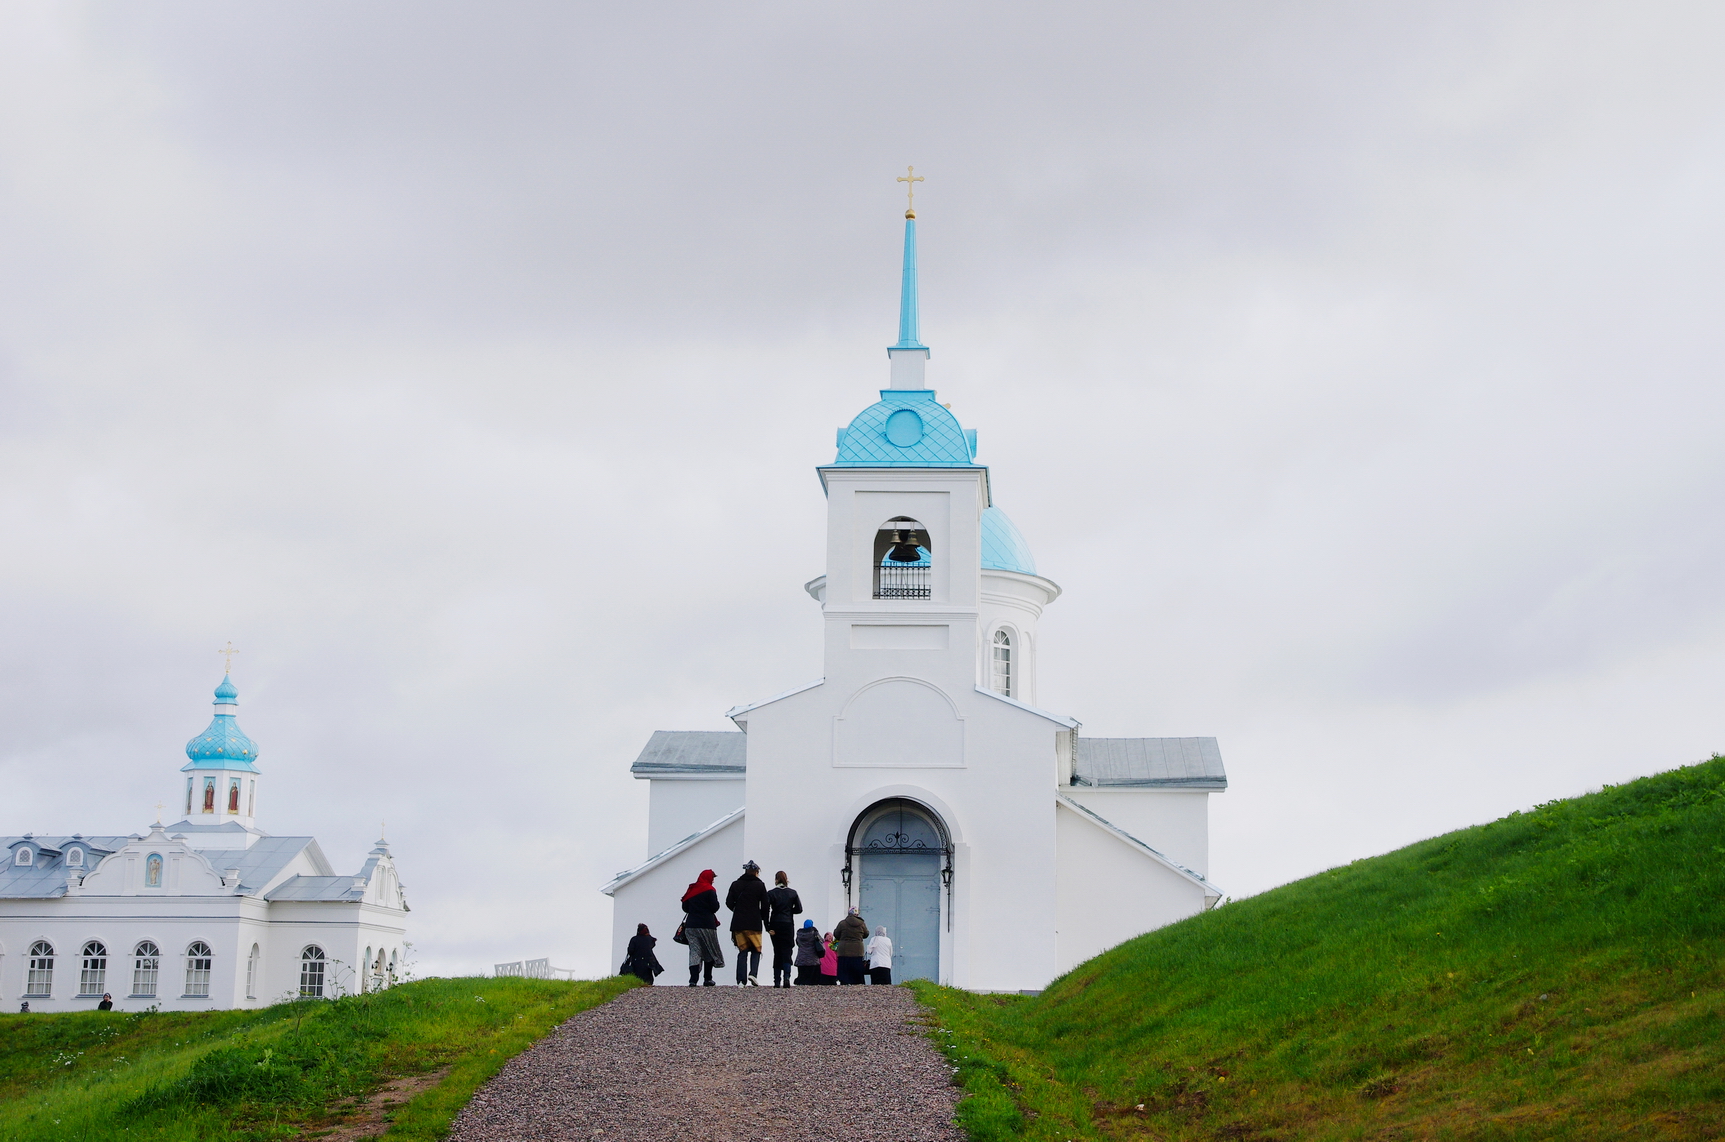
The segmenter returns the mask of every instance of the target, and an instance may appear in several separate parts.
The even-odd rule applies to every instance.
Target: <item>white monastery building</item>
[[[326,997],[388,986],[400,972],[407,905],[388,845],[380,839],[357,874],[337,876],[312,836],[274,837],[256,827],[259,788],[258,747],[236,724],[237,690],[226,676],[215,692],[215,715],[209,727],[186,746],[185,820],[129,836],[0,836],[0,998],[36,1011],[89,1010],[110,992],[118,1009],[200,1010],[262,1006],[292,997]]]
[[[601,888],[614,899],[614,963],[641,921],[660,937],[662,958],[681,916],[680,895],[703,867],[717,870],[721,895],[747,858],[760,862],[766,881],[782,868],[820,930],[828,932],[854,903],[870,926],[885,925],[895,942],[894,981],[921,977],[976,990],[1034,990],[1112,945],[1214,906],[1222,892],[1208,881],[1208,797],[1227,785],[1215,738],[1084,738],[1078,720],[1037,706],[1038,622],[1061,588],[1038,573],[1027,543],[991,497],[989,470],[976,462],[977,440],[924,382],[929,350],[920,339],[914,211],[906,211],[899,342],[888,349],[891,385],[838,434],[836,459],[818,470],[828,503],[826,573],[805,586],[821,608],[825,637],[823,678],[727,712],[738,731],[654,733],[631,770],[650,784],[647,859]],[[681,961],[666,958],[667,980],[681,977]]]

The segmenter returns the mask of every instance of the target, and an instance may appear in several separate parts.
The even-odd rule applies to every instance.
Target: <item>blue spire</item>
[[[906,215],[901,294],[901,304],[898,342],[892,349],[927,349],[920,341],[920,313],[918,288],[915,214],[908,210]]]

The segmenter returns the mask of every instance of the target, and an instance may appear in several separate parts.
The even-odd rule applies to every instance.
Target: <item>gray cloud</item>
[[[1099,733],[1218,733],[1236,783],[1213,809],[1214,876],[1236,894],[1552,796],[1699,758],[1722,744],[1714,696],[1725,676],[1720,537],[1722,83],[1711,55],[1722,17],[1707,5],[873,6],[310,5],[11,5],[0,21],[0,759],[0,830],[130,831],[177,788],[178,745],[202,728],[222,641],[238,642],[242,724],[263,745],[272,832],[316,831],[338,862],[353,863],[388,817],[427,966],[451,971],[540,953],[599,972],[610,918],[596,884],[641,856],[644,801],[625,767],[652,728],[718,728],[722,711],[818,673],[817,614],[799,584],[821,570],[823,504],[811,469],[885,376],[882,348],[894,322],[899,172],[918,165],[931,376],[981,442],[999,497],[1066,594],[1044,620],[1042,697]]]

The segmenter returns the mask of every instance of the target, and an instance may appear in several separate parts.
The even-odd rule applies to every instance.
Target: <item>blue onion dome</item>
[[[833,466],[876,467],[969,467],[975,464],[976,434],[963,429],[955,416],[935,399],[935,390],[888,390],[881,391],[881,400],[865,409],[838,435],[838,452]]]
[[[1029,575],[1037,575],[1033,557],[1026,541],[1013,523],[998,507],[990,506],[984,510],[981,520],[981,566],[986,569],[1004,570]]]
[[[203,768],[252,769],[259,752],[257,745],[236,725],[237,689],[225,675],[215,692],[215,714],[209,727],[186,745],[186,753],[191,762],[185,769]]]

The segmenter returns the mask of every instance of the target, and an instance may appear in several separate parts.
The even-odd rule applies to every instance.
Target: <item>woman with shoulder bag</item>
[[[795,935],[795,965],[797,969],[797,986],[821,985],[821,964],[825,951],[821,936],[813,921],[806,919]]]
[[[716,873],[709,868],[701,872],[696,881],[689,885],[681,900],[685,916],[682,928],[689,947],[689,987],[700,985],[704,968],[704,986],[716,986],[712,975],[714,967],[724,967],[724,959],[717,936],[719,900],[714,884]]]

